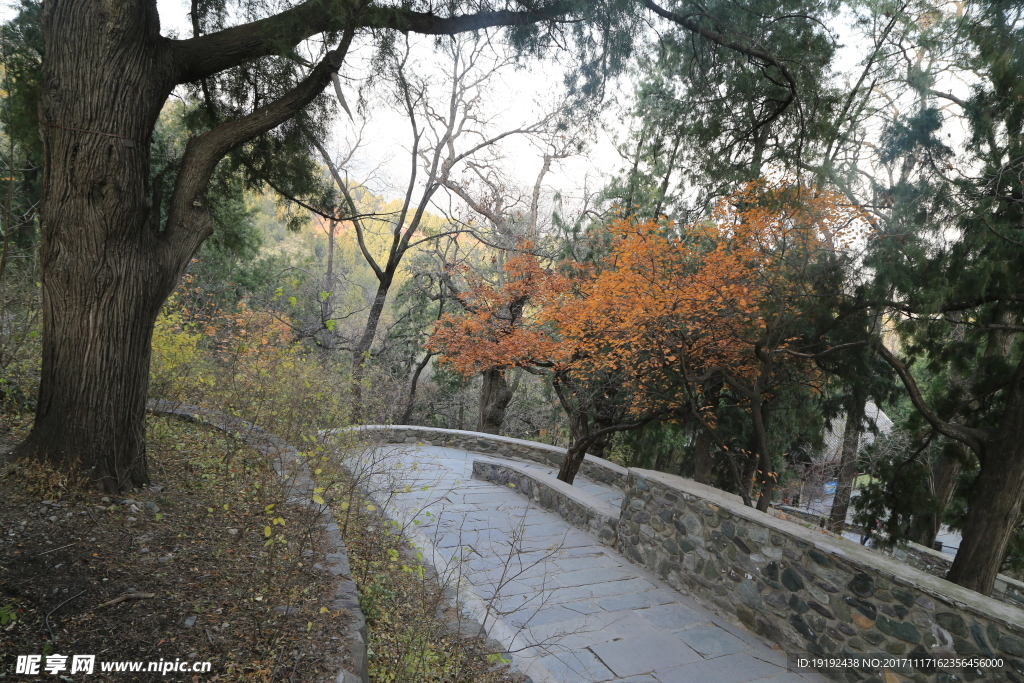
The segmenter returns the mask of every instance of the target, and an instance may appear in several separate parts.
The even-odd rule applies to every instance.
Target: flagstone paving
[[[654,576],[553,514],[540,509],[512,490],[471,478],[473,459],[494,459],[457,449],[410,445],[381,447],[374,452],[373,496],[402,527],[443,575],[452,576],[465,608],[512,657],[515,665],[537,683],[600,683],[607,680],[634,683],[804,683],[828,680],[816,673],[787,671],[785,655],[741,627],[725,622]],[[576,486],[619,507],[622,491],[577,476]],[[552,469],[529,463],[530,467],[552,474]]]

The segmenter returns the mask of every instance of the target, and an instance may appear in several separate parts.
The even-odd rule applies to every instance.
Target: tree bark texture
[[[44,4],[42,26],[45,49],[39,103],[39,118],[43,149],[40,252],[43,318],[42,363],[38,403],[33,429],[14,455],[49,462],[62,469],[86,472],[103,490],[114,491],[149,483],[145,450],[145,415],[152,334],[156,316],[196,250],[213,229],[204,194],[217,163],[234,147],[292,117],[321,91],[341,62],[341,55],[333,51],[296,87],[278,100],[188,141],[166,221],[161,225],[149,193],[150,137],[166,97],[192,66],[179,48],[190,41],[173,41],[160,36],[155,1],[135,0],[112,4],[75,0],[54,0]]]
[[[63,468],[81,468],[107,491],[148,484],[144,430],[152,330],[159,308],[177,280],[177,269],[166,259],[158,236],[148,229],[151,208],[148,199],[149,137],[164,101],[173,85],[167,65],[153,58],[155,40],[160,41],[155,4],[126,3],[101,6],[84,2],[47,2],[43,14],[45,49],[39,112],[44,151],[42,184],[40,262],[43,305],[42,369],[35,425],[17,455],[39,458]]]
[[[482,373],[481,395],[479,408],[478,431],[493,434],[499,434],[506,415],[507,408],[513,397],[513,392],[510,388],[503,368],[490,368]]]
[[[962,534],[962,541],[947,579],[960,585],[986,595],[990,595],[1006,554],[1008,542],[1017,524],[1021,511],[1021,502],[1024,498],[1024,358],[1018,364],[1012,380],[1006,406],[1000,424],[979,454],[980,472],[970,494],[971,502]]]
[[[562,481],[568,484],[573,484],[576,475],[585,458],[586,452],[586,447],[585,440],[580,439],[568,448],[560,466],[557,478]]]
[[[696,436],[694,450],[695,467],[694,472],[694,480],[700,483],[710,485],[712,481],[714,461],[711,450],[712,448],[712,440],[710,435],[707,430],[702,427],[698,427],[698,432]]]
[[[828,522],[829,530],[840,535],[845,529],[846,519],[857,469],[857,461],[863,411],[863,403],[859,407],[847,412],[841,448],[841,454],[836,488]]]

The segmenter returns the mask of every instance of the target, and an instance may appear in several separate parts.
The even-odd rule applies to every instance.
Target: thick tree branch
[[[635,430],[644,426],[659,418],[661,415],[655,414],[634,422],[616,424],[596,430],[577,440],[567,451],[567,457],[570,452],[574,454],[582,452],[593,445],[602,437],[612,433]]]
[[[958,97],[957,97],[952,94],[932,89],[928,92],[933,96],[939,98],[948,100],[956,104],[965,109],[967,108],[967,102]]]
[[[212,222],[207,207],[205,194],[215,167],[231,150],[249,140],[276,127],[294,116],[324,90],[330,82],[331,73],[336,72],[342,63],[344,51],[330,51],[305,79],[285,95],[248,115],[225,123],[189,141],[183,156],[163,237],[167,245],[171,262],[176,265],[187,260],[212,231]]]
[[[896,371],[906,388],[915,407],[932,427],[938,432],[967,446],[982,459],[988,439],[987,434],[981,430],[966,427],[941,420],[927,404],[915,380],[907,368],[879,339],[874,346],[879,355]]]
[[[780,353],[800,358],[809,359],[818,359],[834,352],[851,348],[861,347],[867,345],[866,341],[853,342],[836,345],[817,353],[807,353],[799,352],[786,348],[778,349],[775,353]]]
[[[176,68],[175,83],[194,82],[260,57],[284,52],[309,37],[327,31],[339,31],[360,28],[387,29],[431,35],[449,35],[498,26],[520,26],[561,19],[583,10],[587,3],[576,0],[557,0],[522,10],[487,11],[444,17],[428,12],[417,12],[395,7],[371,7],[363,0],[308,0],[297,7],[264,19],[187,40],[169,41]]]

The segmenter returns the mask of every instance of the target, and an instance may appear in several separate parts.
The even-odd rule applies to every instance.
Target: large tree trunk
[[[956,489],[957,480],[962,469],[965,456],[962,446],[954,442],[946,445],[932,466],[931,482],[932,494],[935,500],[935,513],[914,515],[909,533],[912,540],[928,547],[932,547],[941,528],[943,512],[951,501]],[[956,449],[953,453],[947,452],[951,449]]]
[[[694,456],[695,463],[694,470],[694,480],[700,483],[710,485],[712,480],[714,461],[711,451],[712,447],[712,440],[710,435],[707,430],[698,425],[698,432],[695,439]]]
[[[247,27],[212,42],[171,41],[160,36],[155,0],[128,0],[118,3],[97,3],[85,0],[55,0],[44,3],[42,22],[44,45],[39,111],[43,153],[40,258],[44,321],[41,381],[34,429],[15,453],[86,472],[102,487],[111,491],[148,483],[145,453],[145,409],[152,330],[158,311],[197,249],[213,230],[205,194],[217,163],[233,148],[289,119],[321,92],[340,65],[352,33],[286,95],[189,141],[182,158],[166,222],[162,223],[148,191],[151,133],[164,102],[176,83],[193,81],[246,59],[246,48],[255,56],[266,53],[258,40],[242,40],[262,29]]]
[[[40,259],[43,312],[42,368],[36,419],[31,433],[16,454],[43,460],[65,469],[80,468],[109,492],[148,483],[144,424],[152,330],[159,309],[180,274],[165,254],[158,235],[149,229],[151,204],[148,195],[150,133],[172,84],[166,64],[153,57],[159,29],[155,3],[126,2],[112,5],[63,1],[45,3],[43,17],[45,47],[39,113],[44,149],[42,189]]]
[[[971,502],[962,534],[962,541],[947,579],[960,585],[986,595],[990,594],[1006,553],[1008,542],[1016,526],[1021,510],[1021,502],[1024,497],[1024,358],[1018,364],[1012,380],[1006,406],[998,429],[979,454],[980,472],[970,494]]]
[[[498,434],[504,421],[507,408],[513,397],[513,393],[508,384],[504,369],[498,368],[489,368],[482,373],[481,395],[479,408],[478,431],[493,434]]]
[[[858,449],[863,415],[863,403],[847,411],[841,450],[841,454],[836,488],[828,522],[828,529],[840,535],[844,530],[857,468]]]

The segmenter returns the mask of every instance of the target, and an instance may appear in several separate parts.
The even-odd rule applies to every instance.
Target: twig
[[[63,546],[48,550],[38,554],[37,557],[57,551],[66,548],[70,547],[76,544],[78,542],[74,542]]]
[[[72,600],[80,596],[86,592],[85,589],[77,594],[65,600],[47,614],[44,619],[44,623],[46,628],[49,633],[52,642],[56,642],[56,638],[53,633],[49,623],[49,617],[63,606]]]
[[[101,608],[115,605],[127,600],[138,599],[149,599],[157,597],[154,593],[130,593],[128,594],[124,594],[107,602],[101,604],[97,607]]]

